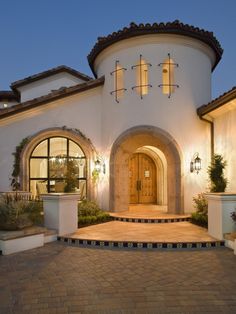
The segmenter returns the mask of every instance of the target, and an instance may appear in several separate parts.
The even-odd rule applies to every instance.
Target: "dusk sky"
[[[222,59],[213,73],[212,82],[212,97],[214,98],[227,91],[236,85],[236,63],[235,59],[236,51],[236,0],[198,0],[194,1],[186,0],[170,0],[166,1],[154,0],[122,0],[118,1],[108,0],[89,1],[75,0],[0,0],[0,52],[0,90],[10,90],[9,86],[12,82],[63,64],[69,66],[86,74],[92,76],[87,60],[87,56],[95,43],[98,36],[105,36],[126,26],[131,22],[142,23],[164,22],[173,21],[177,19],[184,23],[190,24],[209,31],[213,31],[224,50]]]

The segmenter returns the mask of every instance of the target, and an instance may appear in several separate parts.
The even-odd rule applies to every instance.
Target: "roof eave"
[[[91,81],[88,83],[79,84],[79,85],[68,88],[66,92],[60,91],[62,92],[54,92],[53,94],[45,95],[47,96],[42,96],[33,100],[27,101],[25,103],[21,103],[11,107],[0,112],[0,120],[4,119],[9,117],[40,106],[54,101],[74,95],[103,85],[105,80],[104,76],[98,79]]]
[[[213,111],[223,106],[234,99],[236,99],[236,87],[233,87],[232,89],[221,96],[220,96],[208,104],[204,105],[203,105],[197,109],[197,113],[199,117],[203,117],[203,116],[208,114]]]
[[[12,90],[16,92],[20,87],[27,85],[39,80],[44,79],[57,74],[65,72],[70,74],[86,82],[93,80],[94,79],[78,71],[73,69],[66,66],[59,66],[59,67],[48,70],[35,75],[30,76],[21,80],[16,81],[11,84],[10,86]]]

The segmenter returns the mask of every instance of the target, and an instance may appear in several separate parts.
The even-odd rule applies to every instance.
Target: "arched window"
[[[171,94],[173,94],[175,90],[176,86],[177,88],[180,87],[176,84],[175,83],[174,72],[174,68],[179,66],[178,65],[178,64],[173,61],[170,57],[170,54],[168,54],[168,58],[164,60],[164,62],[159,64],[162,68],[162,84],[161,84],[158,86],[163,88],[162,89],[163,94],[167,94],[170,99]]]
[[[132,87],[132,89],[136,89],[137,93],[138,93],[142,99],[143,95],[149,94],[148,93],[148,88],[151,87],[152,87],[149,83],[148,71],[148,67],[152,65],[151,64],[146,62],[145,59],[144,60],[141,54],[140,57],[140,58],[137,64],[131,67],[136,69],[136,86]]]
[[[115,99],[118,104],[120,100],[123,97],[124,93],[126,90],[126,88],[124,88],[124,72],[126,69],[127,68],[123,68],[119,63],[119,61],[116,61],[115,66],[115,70],[109,74],[113,75],[114,79],[114,89],[111,93],[111,95],[115,94]]]
[[[86,157],[79,145],[65,137],[50,137],[40,142],[34,149],[31,154],[29,162],[29,188],[33,195],[37,195],[49,192],[71,192],[71,190],[80,191],[82,198],[86,196],[86,179],[87,175],[86,164]]]

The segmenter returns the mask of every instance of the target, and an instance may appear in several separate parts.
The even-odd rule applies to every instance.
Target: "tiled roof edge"
[[[201,117],[220,107],[224,105],[230,101],[236,98],[236,87],[235,85],[232,89],[226,92],[210,102],[201,106],[197,109],[197,114]]]
[[[3,100],[14,100],[19,101],[19,94],[13,91],[9,91],[11,90],[7,91],[0,91],[0,101]]]
[[[76,77],[85,81],[89,81],[94,79],[76,70],[64,65],[60,65],[60,66],[41,72],[31,76],[25,78],[14,82],[11,84],[11,88],[14,90],[15,90],[20,87],[31,83],[37,81],[51,76],[59,73],[66,72]]]
[[[51,93],[47,95],[42,96],[13,106],[5,109],[1,109],[0,112],[0,119],[3,119],[8,117],[31,109],[48,103],[60,99],[83,92],[84,91],[103,85],[105,80],[104,76],[100,77],[100,78],[70,87],[66,88],[62,88]]]
[[[213,32],[206,31],[190,25],[184,24],[177,20],[171,22],[164,23],[142,24],[130,23],[129,27],[124,27],[123,29],[108,35],[104,37],[98,37],[97,41],[88,56],[88,62],[96,78],[96,74],[94,68],[94,61],[101,51],[113,44],[119,41],[132,37],[139,36],[147,34],[173,34],[182,35],[190,37],[195,38],[203,42],[209,46],[214,50],[216,56],[216,60],[213,66],[212,72],[220,60],[223,52],[223,50],[219,42],[214,35]]]

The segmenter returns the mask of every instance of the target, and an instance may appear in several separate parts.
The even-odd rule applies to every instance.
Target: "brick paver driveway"
[[[108,250],[69,247],[59,243],[51,243],[42,248],[8,256],[0,256],[0,313],[111,313],[236,313],[236,259],[231,250],[223,249],[196,251],[154,251]]]

